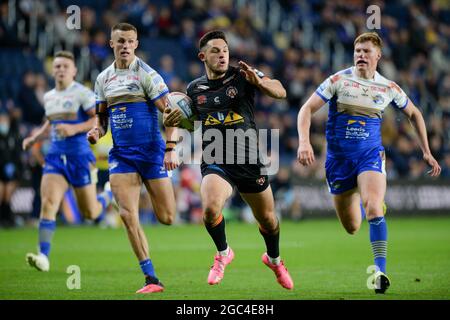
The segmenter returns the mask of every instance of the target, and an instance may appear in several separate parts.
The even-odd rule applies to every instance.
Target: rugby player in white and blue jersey
[[[172,224],[175,214],[175,196],[169,173],[178,166],[178,158],[174,150],[178,138],[176,128],[166,128],[166,143],[161,137],[158,120],[158,110],[162,112],[166,106],[168,88],[159,74],[139,58],[135,56],[135,50],[138,46],[137,31],[134,26],[126,23],[120,23],[112,27],[110,45],[114,52],[115,61],[98,76],[95,87],[97,120],[95,127],[88,134],[88,140],[95,144],[107,131],[109,121],[114,144],[109,155],[109,169],[112,192],[119,206],[120,215],[125,225],[130,242],[145,277],[145,286],[136,293],[150,293],[163,291],[164,287],[157,277],[149,255],[147,239],[139,221],[138,209],[140,192],[143,182],[151,198],[155,215],[161,223],[168,225]]]
[[[440,174],[441,168],[430,152],[425,124],[422,114],[398,85],[381,76],[376,70],[378,61],[381,57],[382,40],[376,33],[370,32],[359,35],[354,41],[354,66],[339,72],[325,80],[300,109],[298,119],[299,146],[297,158],[304,167],[314,162],[314,155],[309,136],[311,116],[327,102],[329,106],[329,115],[326,128],[327,152],[325,167],[329,190],[333,195],[336,212],[343,226],[349,234],[354,234],[360,227],[364,211],[370,226],[370,240],[374,257],[374,262],[377,270],[373,278],[375,293],[384,293],[390,285],[390,281],[386,274],[387,238],[387,228],[383,210],[386,185],[384,151],[381,138],[381,125],[384,109],[391,103],[408,117],[418,134],[419,144],[423,153],[423,158],[431,168],[429,174],[434,177]]]
[[[23,150],[29,149],[50,127],[51,131],[51,142],[49,150],[46,156],[41,183],[41,207],[39,229],[39,254],[28,253],[26,257],[28,264],[41,271],[49,271],[49,256],[52,240],[56,225],[56,216],[64,196],[70,184],[74,189],[79,208],[85,217],[98,221],[103,217],[106,209],[112,199],[112,194],[110,190],[105,190],[102,194],[96,195],[96,177],[95,158],[85,137],[87,131],[93,127],[95,120],[95,95],[91,90],[74,81],[77,70],[75,66],[73,53],[65,51],[61,51],[55,54],[52,67],[53,76],[55,80],[55,88],[44,95],[46,122],[36,133],[23,141]]]

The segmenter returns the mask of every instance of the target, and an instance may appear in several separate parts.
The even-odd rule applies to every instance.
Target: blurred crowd
[[[307,168],[302,167],[295,161],[298,144],[296,119],[299,108],[324,79],[334,72],[352,65],[353,57],[353,39],[366,30],[367,6],[378,5],[381,13],[381,29],[377,30],[384,40],[383,54],[378,71],[387,78],[397,82],[424,114],[432,152],[443,168],[442,179],[450,178],[450,3],[444,0],[424,1],[417,0],[391,1],[336,0],[332,1],[312,0],[263,0],[259,1],[217,0],[183,0],[163,1],[141,0],[83,1],[41,1],[21,0],[17,2],[15,21],[22,21],[19,26],[9,24],[10,12],[7,1],[0,4],[0,47],[27,55],[43,51],[42,43],[29,41],[26,35],[36,26],[38,34],[52,34],[53,49],[69,49],[75,53],[79,72],[77,80],[92,88],[97,74],[114,61],[109,44],[110,28],[117,23],[127,21],[138,28],[140,44],[137,54],[162,75],[171,91],[185,91],[188,82],[203,74],[203,67],[197,59],[197,42],[203,34],[213,29],[225,30],[228,39],[232,66],[242,60],[281,81],[287,90],[288,99],[281,101],[258,95],[256,106],[256,120],[259,128],[280,129],[280,171],[271,181],[275,194],[285,193],[301,179],[324,179],[326,107],[321,109],[312,119],[312,143],[316,153],[316,164]],[[1,124],[9,122],[8,128],[16,130],[13,136],[20,140],[44,121],[43,94],[54,85],[50,76],[52,49],[29,70],[15,76],[21,79],[15,90],[0,89],[0,140],[12,135]],[[415,179],[426,178],[427,166],[422,160],[422,155],[410,124],[400,112],[388,107],[385,113],[382,133],[387,155],[386,167],[388,179]],[[196,194],[201,177],[197,166],[185,166],[176,172],[174,179],[182,220],[200,220],[200,201]],[[17,146],[4,143],[0,151],[2,162],[14,163],[18,180],[38,181],[41,158],[37,151],[26,154],[18,151]],[[81,30],[67,31],[67,9],[73,2],[77,2],[81,9]],[[282,205],[284,213],[299,219],[300,205],[294,196],[285,196]],[[230,215],[246,210],[241,200],[237,198],[230,203]],[[98,152],[99,160],[104,162],[108,145]],[[8,79],[0,70],[0,78],[7,89]],[[9,151],[8,147],[15,150],[14,157],[3,157]]]

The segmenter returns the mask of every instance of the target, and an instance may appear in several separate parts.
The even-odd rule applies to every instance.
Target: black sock
[[[6,226],[12,226],[14,223],[14,218],[13,213],[10,207],[10,204],[6,202],[3,202],[0,207],[1,215],[1,219]]]
[[[267,250],[267,253],[270,258],[275,258],[279,257],[279,237],[280,233],[279,229],[279,225],[277,225],[275,232],[271,233],[269,233],[261,228],[261,226],[260,225],[259,230],[265,241]]]
[[[146,281],[146,285],[152,284],[156,284],[159,285],[164,286],[159,280],[158,278],[153,276],[147,275],[145,277]]]
[[[5,203],[1,203],[0,206],[0,222],[2,222],[2,223],[6,221],[6,207]]]
[[[227,249],[228,245],[226,240],[225,227],[225,220],[222,215],[221,215],[218,220],[221,219],[221,220],[218,224],[214,225],[209,224],[205,222],[205,226],[207,230],[214,242],[218,251],[223,251]]]

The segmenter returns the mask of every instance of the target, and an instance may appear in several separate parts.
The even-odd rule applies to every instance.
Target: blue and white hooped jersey
[[[137,56],[127,69],[117,69],[114,62],[98,76],[95,86],[96,99],[96,103],[107,103],[112,135],[115,146],[128,146],[144,144],[155,141],[161,142],[162,138],[160,133],[158,121],[158,109],[152,102],[163,96],[169,92],[168,88],[159,74],[140,59]]]
[[[388,80],[376,72],[372,80],[360,78],[355,74],[355,67],[351,67],[335,74],[326,79],[315,92],[325,101],[329,103],[329,114],[326,129],[327,146],[328,150],[327,155],[332,158],[352,158],[365,151],[377,147],[382,148],[381,131],[382,116],[386,107],[391,103],[398,109],[404,109],[408,103],[408,97],[396,83]]]
[[[89,144],[86,138],[86,133],[80,133],[70,137],[63,137],[58,134],[55,129],[56,125],[61,123],[70,124],[77,124],[87,121],[89,118],[87,111],[95,107],[95,95],[91,90],[77,82],[73,81],[65,90],[60,90],[53,89],[44,95],[44,101],[45,113],[51,125],[51,142],[48,154],[83,154],[91,152]]]

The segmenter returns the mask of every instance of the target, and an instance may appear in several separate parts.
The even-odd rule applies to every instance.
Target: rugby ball
[[[180,109],[182,116],[180,123],[180,127],[187,129],[191,131],[194,129],[194,124],[193,122],[195,117],[194,116],[192,109],[193,104],[191,98],[185,94],[181,92],[170,92],[167,97],[167,106],[173,109]]]
[[[185,94],[180,92],[170,92],[167,97],[168,101],[168,106],[172,109],[178,109],[180,110],[182,114],[182,118],[185,119],[191,118],[193,114],[192,109],[192,99]]]

